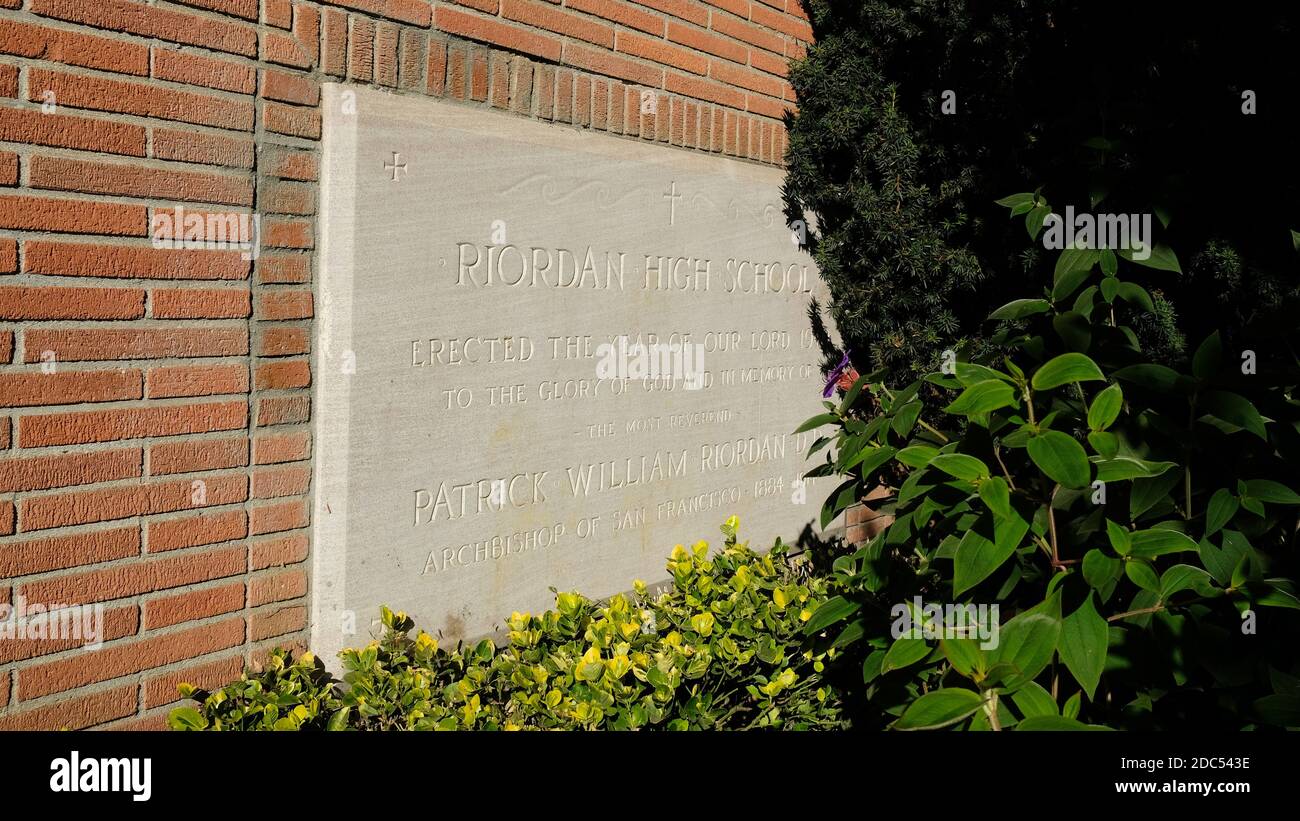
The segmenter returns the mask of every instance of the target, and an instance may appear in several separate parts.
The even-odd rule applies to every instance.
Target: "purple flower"
[[[823,398],[830,398],[843,375],[852,367],[849,356],[850,351],[846,350],[843,355],[841,362],[832,370],[827,379],[823,393]]]

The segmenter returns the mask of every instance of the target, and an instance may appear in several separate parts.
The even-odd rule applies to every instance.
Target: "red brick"
[[[308,540],[306,535],[302,533],[257,541],[252,544],[250,551],[250,572],[270,567],[280,567],[300,562],[306,559],[308,552]]]
[[[240,17],[254,21],[258,20],[258,0],[177,0],[181,4],[209,10],[222,14]]]
[[[147,396],[152,399],[247,393],[249,386],[248,365],[241,364],[199,366],[171,366],[152,368],[147,372],[145,381]]]
[[[219,543],[244,538],[248,533],[248,521],[246,513],[241,509],[216,512],[203,512],[198,515],[150,521],[146,526],[148,552],[152,554],[178,549]]]
[[[711,27],[714,31],[768,50],[776,54],[784,54],[784,39],[779,35],[762,29],[746,21],[740,20],[723,15],[713,15]]]
[[[510,94],[510,65],[508,56],[497,52],[493,52],[490,59],[491,71],[491,87],[490,96],[493,107],[503,110],[509,108]]]
[[[424,34],[415,32],[409,29],[403,29],[401,33],[400,46],[399,85],[404,90],[419,91],[423,82],[423,64],[424,60],[423,45],[426,38]]]
[[[716,103],[736,109],[744,109],[746,97],[743,91],[705,79],[668,72],[666,77],[665,88],[671,92],[698,99]]]
[[[321,117],[318,109],[290,106],[274,102],[268,101],[263,104],[263,126],[270,131],[291,136],[318,140],[321,134]]]
[[[142,473],[141,449],[137,448],[115,450],[65,453],[25,458],[0,459],[0,492],[44,490],[140,477]]]
[[[242,355],[249,353],[247,328],[204,328],[107,328],[60,330],[35,329],[26,332],[25,356],[28,362],[41,361],[43,352],[53,351],[58,362],[154,358],[165,357],[202,357]]]
[[[273,362],[256,366],[255,383],[256,390],[269,390],[303,388],[309,387],[311,383],[311,372],[309,363],[303,360]]]
[[[245,626],[242,617],[156,636],[129,643],[118,643],[89,654],[78,654],[65,659],[23,669],[18,673],[18,694],[21,699],[31,699],[135,673],[144,670],[230,648],[244,642]]]
[[[264,173],[273,176],[303,181],[314,181],[318,179],[318,164],[315,156],[312,152],[301,151],[279,146],[268,146],[263,149],[263,163]]]
[[[772,55],[765,51],[757,49],[751,49],[749,55],[751,66],[783,78],[788,76],[788,62],[786,58]],[[744,62],[743,58],[739,62]]]
[[[484,17],[447,6],[439,6],[435,11],[435,25],[437,29],[455,35],[543,58],[552,62],[559,62],[561,55],[561,41],[558,37],[540,34],[532,30],[502,22],[497,18]]]
[[[318,83],[308,78],[273,69],[266,69],[261,72],[261,95],[266,98],[299,105],[314,106],[319,102],[320,88]]]
[[[305,596],[307,591],[307,577],[303,570],[291,570],[283,572],[256,577],[249,583],[249,607],[256,607],[267,604],[289,600]]]
[[[715,59],[711,62],[710,75],[715,80],[773,96],[779,98],[783,94],[784,81],[770,75],[724,61]]]
[[[310,281],[310,255],[297,253],[276,253],[259,256],[258,275],[258,282],[265,284],[280,284],[305,283]]]
[[[0,717],[0,731],[68,729],[73,730],[81,729],[133,714],[137,707],[137,685],[132,685],[77,696],[54,703],[29,709],[12,711]]]
[[[88,637],[84,632],[80,635],[73,634],[54,638],[16,638],[0,640],[0,663],[25,660],[84,647]],[[109,609],[104,612],[101,639],[106,642],[136,635],[139,630],[139,616],[137,606],[132,606]],[[40,602],[50,607],[62,609],[73,602],[49,600]],[[73,615],[69,610],[68,617]],[[70,622],[67,627],[73,628]]]
[[[301,396],[263,398],[258,400],[258,409],[257,422],[258,426],[271,426],[281,424],[289,424],[302,423],[308,421],[310,414],[310,401],[308,397]]]
[[[701,75],[708,71],[709,59],[690,50],[673,45],[662,39],[651,38],[633,32],[619,31],[617,41],[617,51],[625,53]]]
[[[752,112],[776,119],[782,118],[786,110],[794,106],[784,103],[759,94],[749,93],[747,97],[746,109]]]
[[[309,336],[306,328],[290,327],[271,326],[262,330],[258,340],[257,355],[267,357],[292,355],[309,353],[310,348]]]
[[[315,213],[315,196],[313,187],[304,183],[268,179],[262,183],[259,199],[259,210],[263,213],[310,215]]]
[[[663,12],[702,26],[707,25],[710,17],[709,11],[700,4],[694,0],[635,0],[638,4],[650,7]]]
[[[263,18],[266,23],[287,30],[292,27],[292,3],[288,0],[266,0],[263,4]]]
[[[246,177],[163,168],[148,168],[122,163],[106,163],[58,157],[36,156],[30,159],[30,187],[91,193],[248,206],[253,202],[252,184]]]
[[[247,478],[242,475],[221,475],[195,480],[175,480],[24,498],[19,501],[20,528],[25,532],[86,523],[115,520],[129,517],[243,502],[247,499]]]
[[[397,83],[398,65],[397,61],[398,41],[398,29],[394,24],[382,22],[377,25],[375,40],[374,73],[376,83],[389,87],[395,87]]]
[[[286,502],[264,505],[252,509],[249,530],[249,535],[261,535],[302,528],[308,526],[309,520],[306,503],[298,499]]]
[[[121,563],[97,570],[82,571],[22,584],[21,592],[29,601],[93,603],[135,596],[238,575],[245,572],[246,550],[241,544],[230,547],[168,557],[148,557],[128,563]]]
[[[189,440],[156,444],[149,447],[149,472],[153,476],[208,470],[217,470],[247,466],[249,454],[248,439],[240,437],[231,439],[213,439]]]
[[[19,170],[19,158],[17,154],[10,152],[0,152],[0,185],[7,186],[15,186],[18,184],[20,175]]]
[[[369,82],[373,75],[373,63],[375,26],[373,22],[359,17],[350,17],[351,29],[349,39],[348,68],[348,78],[363,82]]]
[[[258,295],[256,315],[259,320],[281,320],[310,318],[313,314],[313,303],[312,294],[307,291],[276,291]]]
[[[194,665],[147,678],[143,688],[143,704],[146,709],[173,703],[182,699],[177,688],[182,682],[197,688],[213,691],[239,679],[244,667],[242,656],[236,655],[226,658]]]
[[[158,629],[186,622],[230,613],[243,608],[245,600],[245,587],[243,581],[229,584],[155,598],[145,602],[143,608],[143,629],[148,630]]]
[[[21,447],[32,447],[114,441],[155,436],[165,436],[244,428],[247,423],[247,402],[243,400],[200,404],[148,405],[144,407],[22,416],[19,422],[18,440]]]
[[[468,94],[468,54],[466,48],[459,46],[448,46],[448,65],[447,86],[453,99],[464,100]]]
[[[305,494],[310,484],[311,472],[309,467],[295,466],[259,469],[254,472],[252,478],[252,497],[256,499],[278,498]]]
[[[28,287],[0,287],[0,320],[60,320],[83,319],[91,320],[138,319],[144,317],[144,291],[136,289]]]
[[[250,25],[229,20],[218,20],[198,15],[145,5],[127,0],[99,0],[91,4],[78,0],[32,0],[27,7],[34,14],[80,23],[96,28],[124,32],[174,42],[204,47],[251,57],[256,55],[256,32]]]
[[[489,84],[488,67],[488,53],[486,49],[475,47],[472,52],[470,68],[470,99],[481,102],[487,100]]]
[[[29,72],[28,85],[29,99],[39,101],[46,89],[54,92],[59,105],[143,116],[237,130],[252,130],[254,121],[254,110],[252,101],[236,100],[170,88],[147,83],[69,74],[33,68]]]
[[[153,127],[152,132],[152,144],[153,156],[159,159],[243,168],[251,168],[253,164],[253,141],[248,138],[178,130],[169,128]]]
[[[613,47],[613,26],[581,15],[570,13],[543,3],[526,0],[501,0],[501,16],[505,19],[521,23],[534,29],[538,28],[562,35],[586,41],[608,49]]]
[[[574,124],[586,127],[591,124],[592,108],[592,85],[591,78],[585,75],[581,75],[576,78],[575,101],[575,111]]]
[[[325,9],[322,31],[322,63],[321,68],[324,73],[336,77],[342,77],[346,72],[348,25],[348,18],[346,14],[336,9]]]
[[[447,46],[445,42],[430,40],[428,44],[428,53],[426,71],[427,78],[426,93],[432,96],[441,96],[445,93],[446,83],[447,59]]]
[[[244,94],[252,94],[256,88],[256,74],[251,67],[224,59],[214,58],[190,52],[182,52],[167,48],[153,47],[153,76],[159,79]]]
[[[574,110],[575,79],[572,71],[565,70],[556,70],[555,119],[560,122],[572,122]]]
[[[32,59],[38,59],[113,72],[143,76],[147,76],[149,71],[149,51],[146,46],[98,36],[5,19],[0,21],[0,53],[10,54]]]
[[[535,94],[537,101],[537,116],[542,119],[549,120],[553,118],[555,105],[555,71],[551,66],[543,65],[538,65],[535,72],[534,83]]]
[[[275,219],[263,219],[262,224],[262,246],[268,248],[289,248],[304,249],[313,247],[314,243],[310,221],[281,218]]]
[[[669,20],[667,28],[667,39],[695,50],[708,53],[744,64],[750,51],[746,46],[738,44],[733,40],[696,28]]]
[[[8,449],[11,443],[11,423],[8,416],[0,417],[0,450]]]
[[[240,251],[210,250],[158,249],[146,247],[110,246],[87,243],[59,243],[43,241],[24,241],[24,271],[33,274],[99,277],[163,279],[204,279],[237,280],[246,278],[250,267],[249,260],[241,259]]]
[[[812,42],[812,31],[808,23],[759,4],[751,4],[750,15],[751,21],[770,29],[799,38],[807,42]]]
[[[300,69],[310,68],[313,62],[312,55],[301,41],[295,36],[285,33],[274,31],[264,31],[262,35],[262,59],[268,62]]]
[[[566,7],[579,11],[589,13],[608,20],[658,36],[664,35],[665,22],[663,18],[636,8],[620,0],[567,0]]]
[[[202,289],[154,289],[150,296],[153,317],[157,319],[247,318],[250,314],[251,295],[247,290],[229,289],[210,290]]]
[[[143,397],[140,371],[133,370],[98,370],[94,371],[56,371],[52,373],[30,372],[0,374],[0,407],[25,407],[139,399]],[[38,332],[28,331],[29,336]]]
[[[0,501],[0,536],[12,535],[15,531],[16,523],[16,509],[14,503],[10,501]]]
[[[250,617],[249,624],[250,637],[252,641],[260,641],[273,637],[304,629],[307,623],[305,607],[289,607],[269,612],[265,611],[255,613]]]
[[[147,208],[143,206],[75,199],[59,199],[29,196],[0,196],[0,228],[57,232],[144,236],[147,232]]]
[[[663,75],[662,71],[608,52],[597,50],[567,42],[564,51],[564,63],[599,74],[649,86],[660,86]]]
[[[361,11],[385,18],[413,24],[417,26],[426,28],[430,25],[431,15],[429,4],[426,0],[332,0],[333,4]]]
[[[254,464],[261,465],[306,460],[310,455],[310,434],[306,431],[260,436],[253,441]]]
[[[62,536],[49,537],[0,545],[0,578],[9,578],[123,559],[140,554],[141,543],[139,527],[133,526]]]

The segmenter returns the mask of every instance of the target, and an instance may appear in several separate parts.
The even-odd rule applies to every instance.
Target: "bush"
[[[673,589],[653,597],[639,581],[632,596],[618,595],[601,604],[571,592],[556,595],[556,609],[538,616],[516,613],[509,618],[506,644],[499,647],[489,640],[445,650],[423,630],[411,637],[414,622],[404,614],[383,609],[384,636],[366,647],[342,651],[343,682],[335,681],[309,652],[294,660],[283,649],[272,652],[262,670],[245,672],[241,680],[210,694],[182,684],[181,693],[198,703],[173,710],[170,725],[181,730],[368,730],[667,729],[830,728],[844,726],[837,690],[827,681],[826,665],[836,652],[806,650],[802,627],[825,599],[825,581],[806,577],[781,543],[762,556],[737,543],[735,517],[722,526],[726,539],[722,550],[711,558],[706,542],[676,547],[668,563]]]
[[[825,647],[847,648],[862,659],[866,701],[880,724],[902,729],[957,727],[967,729],[1116,727],[1130,729],[1300,727],[1300,664],[1297,660],[1297,511],[1300,507],[1300,405],[1295,396],[1298,368],[1255,370],[1253,353],[1226,346],[1217,332],[1205,337],[1176,369],[1149,361],[1130,325],[1155,309],[1149,293],[1128,279],[1129,265],[1109,250],[1074,249],[1061,252],[1049,291],[999,307],[990,341],[1010,354],[1000,361],[960,362],[897,390],[886,387],[881,371],[865,377],[801,429],[832,426],[811,448],[828,454],[812,474],[847,476],[822,510],[825,523],[880,483],[895,485],[885,509],[897,519],[862,549],[835,560],[835,593],[806,626],[811,633],[828,631]],[[922,386],[940,387],[948,397],[943,406],[925,402]],[[962,627],[998,633],[997,647],[985,646]],[[962,606],[940,612],[927,607],[942,603]]]
[[[860,371],[887,368],[890,384],[901,385],[938,367],[942,351],[966,345],[973,360],[987,352],[986,314],[1030,286],[1051,285],[1044,248],[1025,248],[1022,228],[990,203],[1028,178],[1063,211],[1154,214],[1157,239],[1182,252],[1164,271],[1134,272],[1129,277],[1148,287],[1159,315],[1132,323],[1146,351],[1168,365],[1217,328],[1228,345],[1249,337],[1262,359],[1286,360],[1291,354],[1275,335],[1293,329],[1299,295],[1290,229],[1300,229],[1300,167],[1291,160],[1293,95],[1300,73],[1290,47],[1300,26],[1300,9],[1284,4],[1241,4],[1228,15],[1211,5],[1080,0],[804,0],[817,41],[789,72],[799,109],[789,120],[787,214],[794,220],[816,217],[808,242],[834,298],[833,315]]]

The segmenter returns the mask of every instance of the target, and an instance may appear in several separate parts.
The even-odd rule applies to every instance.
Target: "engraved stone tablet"
[[[812,436],[791,431],[821,408],[819,354],[806,315],[812,297],[825,303],[824,286],[782,217],[779,170],[535,121],[475,107],[326,85],[316,363],[313,648],[324,658],[368,640],[379,605],[406,610],[424,630],[454,639],[493,634],[513,610],[537,612],[553,605],[552,587],[599,597],[666,579],[665,560],[675,543],[721,542],[718,526],[733,513],[757,550],[798,536],[817,516],[834,479],[799,484]]]

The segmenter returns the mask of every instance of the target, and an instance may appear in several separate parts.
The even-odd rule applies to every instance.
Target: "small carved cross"
[[[675,208],[678,200],[682,199],[682,195],[677,193],[675,181],[673,181],[669,192],[664,194],[664,198],[670,200],[670,225],[675,225]]]
[[[407,166],[405,162],[399,162],[401,155],[397,152],[392,152],[392,162],[384,165],[385,169],[391,172],[393,181],[398,181],[399,175],[399,171],[407,171]]]

